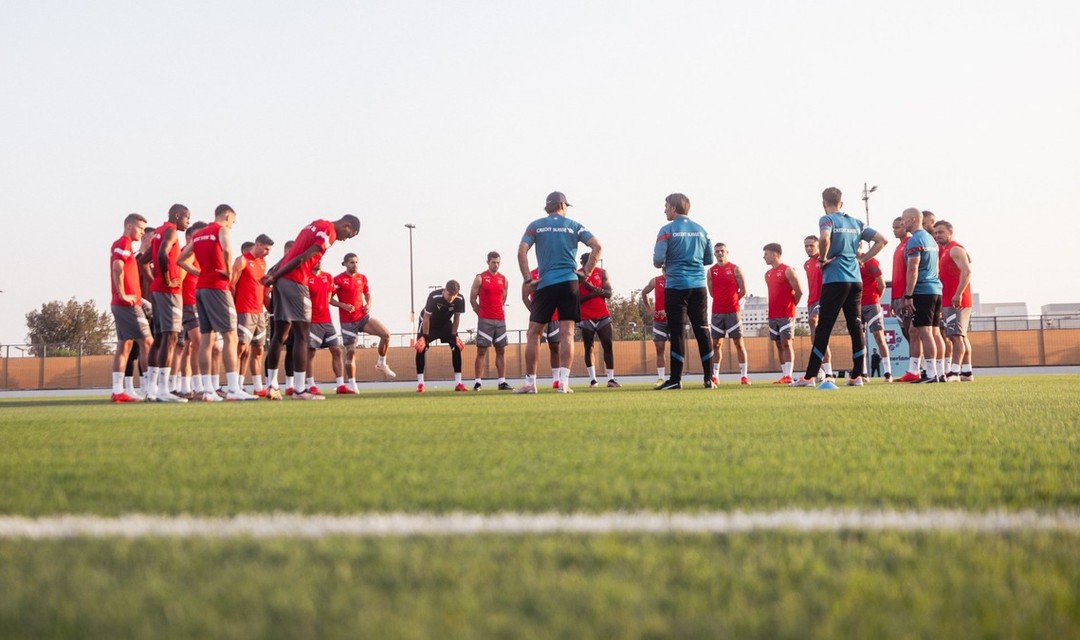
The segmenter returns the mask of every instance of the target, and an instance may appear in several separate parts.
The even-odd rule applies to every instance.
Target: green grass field
[[[537,395],[371,392],[321,403],[271,402],[219,405],[112,405],[102,399],[0,400],[0,516],[169,515],[432,513],[768,512],[783,509],[926,510],[1080,512],[1080,402],[1076,376],[982,377],[974,384],[884,385],[830,392],[760,385],[657,393],[644,386]],[[0,637],[825,637],[1080,637],[1080,535],[1074,531],[942,532],[769,531],[716,535],[581,534],[233,539],[159,538],[0,539]]]

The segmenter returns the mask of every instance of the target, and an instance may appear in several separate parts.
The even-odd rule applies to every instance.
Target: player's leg
[[[344,380],[343,365],[342,361],[343,351],[341,345],[334,343],[328,349],[331,359],[332,371],[335,377],[335,384],[336,388],[341,389],[344,385]]]
[[[590,381],[590,386],[596,386],[596,382],[595,367],[593,363],[593,349],[595,337],[595,333],[594,326],[591,321],[584,321],[580,324],[584,355],[584,360],[588,377]]]
[[[816,377],[826,357],[829,345],[829,338],[846,296],[847,290],[843,287],[843,283],[829,283],[822,286],[820,304],[819,319],[814,333],[813,344],[804,379],[812,379]]]
[[[862,289],[861,281],[856,283],[844,283],[842,286],[846,291],[842,306],[847,328],[851,338],[853,365],[849,385],[862,378],[865,370],[866,353],[865,342],[865,333],[863,329],[861,301]]]
[[[683,369],[685,345],[684,338],[684,326],[687,308],[688,290],[666,288],[665,293],[665,308],[667,312],[670,349],[670,377],[660,388],[661,390],[681,388],[681,380]]]
[[[476,349],[476,356],[474,360],[474,382],[473,391],[479,391],[483,383],[481,383],[483,366],[487,355],[488,347],[479,345],[479,337]]]
[[[615,375],[615,371],[613,341],[613,324],[609,316],[597,330],[596,334],[604,353],[604,358],[607,380],[607,386],[615,388],[621,386],[617,381]]]

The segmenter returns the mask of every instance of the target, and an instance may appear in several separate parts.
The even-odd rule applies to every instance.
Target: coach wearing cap
[[[580,223],[566,217],[567,207],[571,206],[562,192],[553,192],[547,196],[545,207],[547,215],[530,223],[527,227],[518,249],[518,262],[526,290],[535,290],[531,304],[526,353],[526,383],[514,393],[536,393],[536,378],[540,337],[547,324],[557,310],[561,336],[573,336],[580,313],[578,294],[577,244],[586,244],[591,250],[591,256],[580,272],[586,277],[592,272],[601,256],[601,242]],[[560,340],[559,367],[560,392],[570,393],[569,376],[573,356],[574,344],[573,339]],[[535,245],[539,276],[535,281],[531,279],[528,252]]]

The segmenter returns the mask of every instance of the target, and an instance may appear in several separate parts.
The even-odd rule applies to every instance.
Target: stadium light
[[[415,304],[414,281],[413,246],[413,230],[417,227],[411,223],[406,223],[404,226],[408,229],[409,237],[410,282],[410,329],[415,326]],[[410,345],[411,347],[414,339],[410,339]]]
[[[878,188],[876,185],[868,188],[868,183],[864,183],[864,187],[862,195],[862,201],[863,199],[866,215],[866,222],[869,227],[870,222],[869,209],[869,197],[871,193],[875,192]]]

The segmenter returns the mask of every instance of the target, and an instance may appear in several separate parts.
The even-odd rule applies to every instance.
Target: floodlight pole
[[[417,227],[411,223],[406,223],[404,226],[408,229],[409,237],[410,282],[410,332],[415,326],[415,304],[414,281],[413,241],[413,230]],[[411,344],[414,339],[410,339]]]
[[[864,183],[864,188],[862,194],[862,199],[864,203],[866,218],[866,223],[869,227],[870,222],[869,207],[869,196],[879,188],[876,185],[868,188],[868,183]]]

